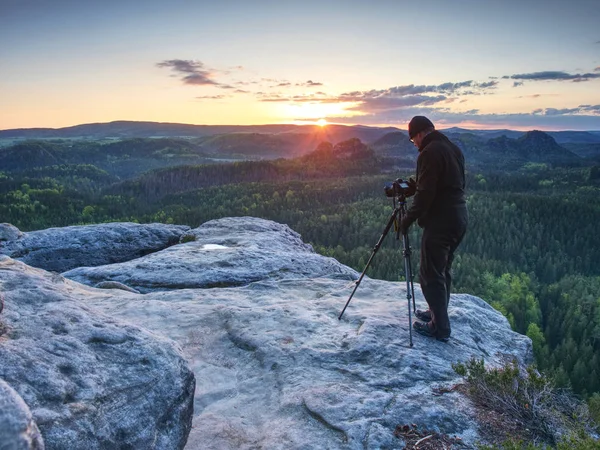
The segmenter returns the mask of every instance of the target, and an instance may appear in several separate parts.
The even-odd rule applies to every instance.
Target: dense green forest
[[[163,168],[148,172],[137,178],[125,180],[108,165],[70,164],[45,164],[39,167],[15,170],[4,168],[0,175],[0,218],[26,231],[50,227],[116,221],[157,222],[185,224],[195,227],[210,219],[246,215],[261,217],[288,224],[319,252],[361,271],[392,212],[392,203],[383,193],[383,185],[392,179],[411,175],[405,154],[394,172],[382,173],[382,163],[369,148],[354,140],[333,146],[326,143],[310,154],[293,160],[256,161],[206,166],[183,166]],[[591,162],[557,166],[541,161],[539,157],[510,171],[498,164],[487,170],[481,166],[469,166],[467,191],[470,220],[469,230],[454,262],[454,291],[480,296],[506,315],[515,330],[532,338],[538,366],[553,375],[561,385],[570,385],[579,395],[588,396],[600,390],[600,259],[597,254],[600,238],[597,228],[600,221],[600,169]],[[367,273],[370,277],[389,280],[402,280],[403,268],[399,242],[391,232]],[[418,269],[420,230],[414,226],[410,232],[416,274]]]

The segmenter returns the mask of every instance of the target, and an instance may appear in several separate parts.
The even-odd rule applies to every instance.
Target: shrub
[[[180,243],[186,243],[196,241],[196,236],[192,234],[185,234],[187,235],[183,235],[180,239]]]
[[[469,362],[453,364],[454,370],[460,375],[466,377],[468,393],[478,407],[490,409],[500,416],[520,425],[533,442],[540,442],[544,444],[557,445],[557,449],[564,450],[573,448],[582,449],[594,448],[600,449],[599,443],[588,436],[593,429],[587,406],[576,398],[567,390],[556,388],[551,380],[536,370],[533,365],[522,369],[515,360],[505,363],[502,367],[485,369],[484,361],[472,358]],[[503,448],[507,450],[532,450],[545,447],[538,447],[531,443],[517,442],[504,442],[502,447],[484,447],[488,448]]]

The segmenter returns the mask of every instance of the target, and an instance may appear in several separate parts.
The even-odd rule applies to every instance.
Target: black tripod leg
[[[389,231],[397,216],[399,211],[396,207],[389,219],[387,224],[380,238],[376,244],[364,269],[362,273],[357,281],[355,286],[349,298],[339,316],[337,320],[341,320],[341,319],[353,296],[361,282],[375,255],[379,249],[384,239]]]
[[[412,274],[411,270],[410,249],[408,242],[408,235],[404,233],[403,238],[403,251],[405,266],[406,287],[408,308],[409,320],[409,343],[411,348],[413,346],[412,333],[412,325],[411,302],[411,292],[414,306],[414,288],[412,285]]]
[[[411,296],[412,297],[413,309],[416,312],[413,279],[412,274],[411,251],[408,232],[402,236],[403,253],[405,266],[406,288],[409,319],[409,339],[410,347],[413,347],[412,330]],[[401,202],[400,207],[400,219],[404,218],[406,211],[405,202]]]
[[[409,255],[408,262],[409,271],[411,279],[410,280],[411,291],[412,295],[413,309],[413,313],[417,314],[416,313],[415,295],[414,292],[414,277],[412,269],[412,261],[410,257],[410,254],[412,254],[412,250]],[[407,245],[410,250],[410,246],[408,236],[407,237]]]

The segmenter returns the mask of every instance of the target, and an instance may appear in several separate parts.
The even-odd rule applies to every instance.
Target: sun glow
[[[353,107],[357,104],[351,102],[337,103],[314,103],[291,103],[272,105],[274,115],[280,116],[282,120],[293,121],[299,121],[308,124],[308,123],[323,126],[329,124],[326,118],[333,118],[332,122],[335,122],[335,118],[344,117],[351,117],[355,115],[360,115],[360,113],[353,111],[347,109]]]

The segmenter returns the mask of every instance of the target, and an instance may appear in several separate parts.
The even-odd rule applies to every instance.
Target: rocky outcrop
[[[0,450],[44,450],[44,443],[38,428],[28,407],[19,395],[9,386],[4,381],[0,379]]]
[[[174,372],[182,366],[177,359],[161,368],[152,385],[147,374],[137,389],[130,384],[144,375],[136,371],[143,356],[133,360],[127,356],[145,336],[165,336],[164,347],[153,347],[146,357],[152,361],[173,350],[171,339],[178,343],[197,380],[193,422],[185,449],[319,448],[344,449],[404,448],[404,442],[393,434],[398,424],[415,424],[424,429],[460,436],[469,448],[480,438],[472,404],[453,386],[462,379],[452,370],[453,363],[481,357],[490,365],[512,357],[523,363],[532,362],[531,340],[512,331],[504,317],[479,298],[463,294],[452,295],[449,312],[453,329],[449,344],[413,334],[414,347],[409,346],[410,325],[404,284],[365,278],[341,321],[337,318],[353,287],[356,272],[314,252],[290,228],[258,219],[232,218],[209,222],[192,231],[197,239],[116,267],[111,274],[109,266],[100,267],[108,278],[136,287],[170,286],[166,280],[174,276],[169,289],[141,295],[118,289],[95,289],[7,259],[0,261],[0,284],[10,288],[5,312],[10,319],[9,352],[0,344],[0,374],[16,389],[30,407],[49,447],[49,440],[83,429],[71,423],[77,419],[91,428],[85,444],[94,449],[92,436],[104,443],[110,429],[112,444],[130,444],[128,429],[142,428],[134,419],[156,423],[146,399],[173,382],[181,398],[186,390]],[[53,363],[24,358],[16,344],[24,345],[26,340],[13,330],[32,320],[44,335],[35,335],[36,356],[55,359]],[[176,283],[187,280],[191,271],[198,281],[207,272],[205,285],[245,283],[234,287],[174,290]],[[102,416],[93,416],[98,404],[85,400],[98,391],[105,392],[110,405]],[[31,313],[11,314],[12,305],[32,309],[36,306],[38,319]],[[109,361],[131,361],[120,365],[122,378],[111,378],[115,364]],[[5,367],[31,367],[30,371],[7,375]],[[419,285],[415,285],[417,308],[425,304]],[[73,355],[90,362],[69,369]],[[145,269],[144,283],[137,282],[144,272],[134,272],[135,262]],[[186,409],[155,401],[169,411]],[[126,323],[133,323],[155,334],[150,335]],[[86,268],[85,282],[95,282]],[[129,274],[127,279],[118,279],[119,272]]]
[[[195,379],[180,351],[172,341],[102,313],[92,307],[94,302],[85,300],[114,292],[88,288],[66,279],[59,275],[33,268],[5,256],[0,256],[0,287],[5,297],[5,309],[1,317],[8,331],[0,338],[0,375],[23,399],[30,409],[48,448],[89,449],[112,448],[174,449],[184,447],[191,425]]]
[[[0,250],[6,241],[12,241],[20,238],[24,235],[18,228],[10,224],[6,223],[0,223]]]
[[[329,277],[349,280],[357,276],[356,272],[332,258],[327,258],[315,253],[311,246],[304,243],[299,234],[291,230],[288,226],[253,217],[229,218],[210,221],[185,234],[195,236],[195,240],[166,249],[129,262],[95,267],[83,267],[63,273],[65,277],[90,285],[108,281],[117,281],[144,293],[159,290],[236,286],[267,279],[273,280],[295,278]]]
[[[0,229],[0,254],[4,254],[32,266],[51,271],[62,272],[78,267],[87,266],[96,266],[127,261],[161,250],[178,242],[180,238],[190,227],[184,226],[157,224],[108,223],[96,225],[53,228],[23,233],[11,225],[5,223]]]

